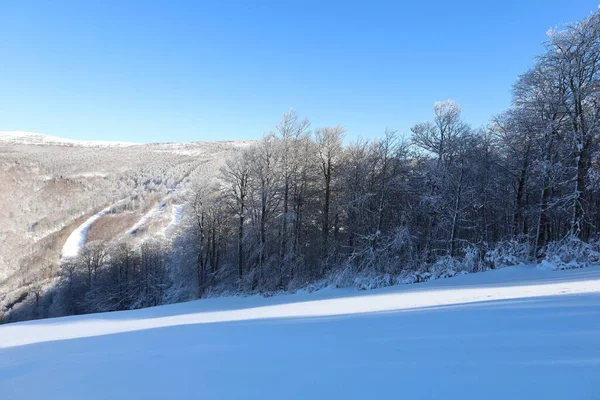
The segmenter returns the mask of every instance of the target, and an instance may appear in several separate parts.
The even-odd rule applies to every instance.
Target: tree
[[[339,125],[334,127],[328,127],[316,130],[315,134],[320,166],[323,182],[322,190],[323,194],[322,213],[322,260],[325,261],[329,254],[329,234],[331,226],[330,214],[331,208],[332,186],[332,182],[336,172],[343,153],[342,141],[345,130]]]
[[[278,165],[279,161],[276,154],[274,136],[271,134],[266,134],[249,155],[250,172],[249,179],[249,187],[252,194],[252,205],[258,224],[259,235],[258,254],[258,262],[259,274],[263,273],[264,266],[267,256],[267,229],[277,210],[280,202]]]
[[[572,201],[571,234],[577,237],[584,239],[588,237],[589,233],[584,226],[586,211],[585,201],[586,197],[588,174],[591,163],[591,152],[594,145],[594,137],[598,134],[600,127],[600,72],[598,66],[600,59],[600,10],[588,18],[578,23],[568,25],[566,29],[551,31],[547,46],[547,53],[542,57],[542,61],[547,67],[556,71],[561,80],[565,84],[566,92],[563,101],[564,110],[570,121],[570,133],[573,137],[573,148],[575,171]]]
[[[436,158],[436,162],[426,174],[429,190],[423,198],[426,210],[426,217],[427,221],[424,250],[428,258],[436,235],[435,230],[449,231],[446,241],[448,241],[447,252],[453,256],[456,245],[456,237],[458,226],[458,214],[460,209],[464,182],[464,160],[461,153],[464,149],[466,138],[470,133],[470,127],[461,120],[461,109],[452,99],[447,101],[434,103],[434,122],[426,122],[415,125],[412,129],[413,135],[413,144],[422,149],[433,154]],[[439,227],[440,219],[444,214],[450,224],[449,228]],[[451,193],[451,201],[446,194],[442,193],[444,189],[447,194]],[[449,200],[451,204],[444,204]],[[458,160],[454,159],[458,156]]]
[[[300,120],[296,112],[293,110],[284,114],[281,122],[277,125],[276,140],[277,149],[280,154],[280,159],[282,182],[282,213],[281,218],[282,222],[279,255],[280,261],[280,275],[282,275],[286,260],[286,255],[292,251],[288,248],[289,238],[289,234],[288,223],[291,218],[290,209],[290,203],[292,203],[292,192],[295,188],[296,194],[298,182],[301,178],[300,174],[302,161],[301,157],[303,144],[307,139],[310,133],[308,130],[310,126],[308,119],[304,119]]]
[[[78,257],[78,262],[83,265],[87,272],[87,286],[88,290],[92,290],[93,286],[93,282],[97,279],[99,269],[104,265],[108,257],[108,249],[104,242],[97,241],[86,244],[82,249]]]
[[[248,183],[250,168],[248,161],[249,153],[245,152],[232,159],[227,160],[225,166],[221,171],[228,186],[226,190],[226,196],[231,200],[231,206],[237,215],[238,221],[237,251],[238,257],[238,274],[240,278],[243,276],[244,268],[244,248],[243,243],[248,191]]]
[[[456,142],[469,128],[461,119],[461,108],[452,100],[448,100],[444,102],[436,102],[434,105],[434,118],[433,122],[425,122],[417,124],[411,128],[413,135],[413,142],[418,146],[436,155],[439,163],[452,156]]]

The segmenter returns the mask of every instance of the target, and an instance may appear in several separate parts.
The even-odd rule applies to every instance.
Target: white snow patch
[[[56,137],[38,133],[18,131],[0,131],[0,142],[5,142],[38,145],[76,146],[85,147],[128,147],[138,145],[138,143],[128,142],[104,141],[90,141],[78,140]]]
[[[70,175],[70,178],[74,179],[79,178],[104,178],[108,177],[108,174],[103,172],[84,172],[86,173],[82,173]]]
[[[162,202],[156,207],[153,207],[140,218],[130,229],[126,234],[132,235],[136,234],[138,230],[144,226],[149,220],[154,219],[158,215],[164,212],[164,206]]]
[[[181,221],[183,216],[184,206],[183,204],[177,204],[172,206],[171,213],[171,220],[166,228],[166,229],[170,229],[178,225]]]
[[[87,237],[87,232],[94,222],[111,211],[115,207],[123,203],[127,199],[123,199],[112,205],[107,207],[88,219],[71,233],[63,246],[61,253],[61,260],[67,260],[65,259],[76,257],[81,249],[85,244]]]
[[[110,212],[112,206],[109,206],[91,217],[78,227],[70,234],[62,248],[61,257],[62,260],[77,257],[81,249],[85,244],[87,236],[87,233],[92,224],[100,218]]]
[[[142,216],[138,222],[127,232],[130,235],[135,235],[139,229],[148,223],[148,221],[157,219],[160,215],[164,214],[167,209],[167,200],[165,199],[156,206]],[[184,204],[175,204],[171,206],[171,214],[169,223],[158,232],[159,235],[164,235],[169,230],[178,225],[181,221],[183,214]]]
[[[167,232],[175,227],[180,223],[183,216],[184,205],[180,204],[174,204],[171,208],[171,218],[169,224],[160,230],[159,234],[162,235],[166,235]]]

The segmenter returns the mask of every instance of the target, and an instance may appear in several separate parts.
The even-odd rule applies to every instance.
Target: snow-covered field
[[[218,298],[135,311],[26,322],[0,327],[0,386],[3,399],[185,399],[368,399],[377,398],[438,399],[599,399],[600,391],[600,267],[556,272],[527,267],[513,267],[500,270],[423,283],[363,292],[336,289],[267,298],[257,297]]]

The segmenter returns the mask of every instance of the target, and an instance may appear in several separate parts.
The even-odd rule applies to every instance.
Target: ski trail
[[[168,201],[173,198],[173,194],[179,190],[177,189],[173,189],[168,192],[166,197],[162,199],[156,207],[154,207],[147,212],[127,231],[127,235],[136,235],[137,231],[150,221],[157,218],[168,210]],[[183,216],[183,204],[171,204],[171,217],[169,223],[156,233],[158,235],[164,235],[167,231],[180,223]]]
[[[129,235],[135,235],[139,229],[145,225],[148,221],[163,212],[164,212],[165,204],[165,200],[163,200],[155,207],[153,207],[147,212],[131,227],[127,233]]]
[[[85,244],[88,231],[92,224],[102,217],[107,214],[115,207],[119,205],[127,199],[122,199],[116,203],[105,208],[88,219],[71,233],[64,244],[61,253],[61,261],[71,258],[77,257],[81,249]]]
[[[169,229],[179,224],[183,216],[183,204],[172,205],[172,215],[171,220],[169,224],[165,229]]]
[[[88,219],[71,233],[63,246],[61,253],[61,260],[63,260],[76,257],[86,241],[88,231],[92,224],[100,218],[110,212],[112,206],[109,206]]]
[[[162,228],[158,234],[161,235],[165,236],[168,230],[172,229],[173,228],[179,224],[183,216],[183,204],[173,204],[171,210],[171,219],[168,225]]]

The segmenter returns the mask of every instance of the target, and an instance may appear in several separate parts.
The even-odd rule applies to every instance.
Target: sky
[[[387,127],[408,135],[413,124],[431,119],[433,102],[452,98],[462,106],[465,120],[475,126],[483,125],[510,105],[511,88],[518,75],[526,71],[542,49],[548,28],[585,17],[598,8],[598,0],[440,1],[239,1],[227,0],[206,2],[178,0],[124,1],[53,1],[5,0],[0,7],[0,130],[22,130],[75,139],[147,142],[257,139],[274,128],[284,112],[292,109],[311,120],[313,128],[340,124],[347,129],[347,139],[379,137]]]

